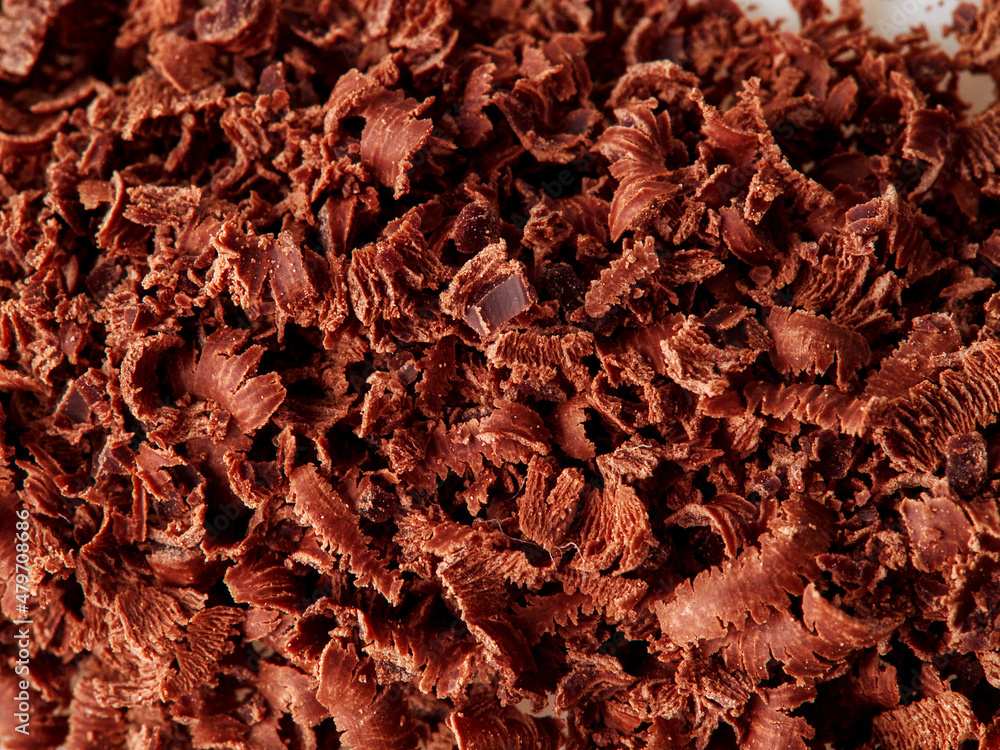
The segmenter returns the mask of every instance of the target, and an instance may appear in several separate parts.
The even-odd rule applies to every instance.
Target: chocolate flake
[[[743,15],[732,3],[545,0],[523,3],[130,0],[126,3],[5,0],[0,19],[0,529],[28,530],[0,537],[0,610],[30,629],[31,740],[0,721],[0,746],[88,748],[697,748],[1000,748],[1000,511],[1000,292],[1000,107],[994,102],[972,115],[957,84],[969,72],[1000,79],[1000,4],[956,7],[957,53],[944,52],[920,29],[888,39],[865,26],[857,2],[830,13],[820,0],[795,0],[799,31]],[[19,626],[1,629],[0,701],[15,705]],[[28,544],[27,609],[18,560]]]

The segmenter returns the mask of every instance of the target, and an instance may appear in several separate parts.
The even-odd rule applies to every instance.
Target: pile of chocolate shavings
[[[0,17],[0,605],[3,610],[0,745],[12,748],[476,748],[882,748],[886,750],[1000,749],[1000,290],[1000,103],[974,115],[956,93],[961,73],[1000,75],[1000,4],[958,6],[953,28],[962,50],[948,57],[918,28],[886,41],[862,25],[860,4],[849,0],[836,18],[816,0],[799,0],[800,34],[745,16],[728,0],[504,3],[221,0],[216,4],[151,0],[9,0]],[[15,511],[30,511],[30,738],[15,732]]]

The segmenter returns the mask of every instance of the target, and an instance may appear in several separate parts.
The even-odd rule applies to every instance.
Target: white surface
[[[878,35],[888,39],[907,33],[913,28],[922,24],[926,27],[931,39],[941,45],[942,49],[951,54],[957,51],[958,44],[954,34],[944,38],[943,27],[951,24],[953,11],[962,0],[862,0],[865,23]],[[987,75],[975,75],[966,73],[959,76],[959,89],[961,96],[972,104],[972,113],[982,111],[994,103],[997,99],[992,80]],[[784,28],[795,32],[800,28],[797,16],[788,0],[734,0],[752,17],[767,17],[773,19],[785,19]],[[837,8],[836,0],[826,0],[829,7]]]
[[[878,34],[889,39],[923,23],[934,40],[942,43],[947,51],[952,52],[958,47],[953,36],[947,39],[943,39],[942,26],[951,23],[952,12],[961,0],[863,0],[865,22]],[[763,16],[775,19],[785,18],[788,30],[797,30],[799,26],[797,16],[788,0],[735,0],[750,16]],[[827,0],[828,5],[835,9],[837,3]]]

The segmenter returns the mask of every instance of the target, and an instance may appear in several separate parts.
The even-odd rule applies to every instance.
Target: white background
[[[880,36],[890,39],[922,24],[927,28],[931,39],[939,43],[945,51],[954,54],[958,46],[955,36],[943,37],[943,26],[951,24],[953,11],[961,0],[863,0],[865,22]],[[752,17],[768,17],[773,19],[786,18],[784,27],[795,32],[799,27],[798,18],[788,0],[734,0]],[[985,110],[997,100],[992,80],[986,75],[963,74],[960,78],[960,94],[973,105],[971,113]],[[836,7],[836,0],[826,0],[828,5]],[[966,0],[977,4],[977,0]]]

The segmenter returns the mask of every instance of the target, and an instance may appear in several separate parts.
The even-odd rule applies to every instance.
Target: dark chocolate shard
[[[268,48],[276,31],[277,9],[274,3],[269,0],[219,0],[214,6],[204,8],[195,15],[194,24],[199,41],[206,42],[228,52],[252,55]]]

